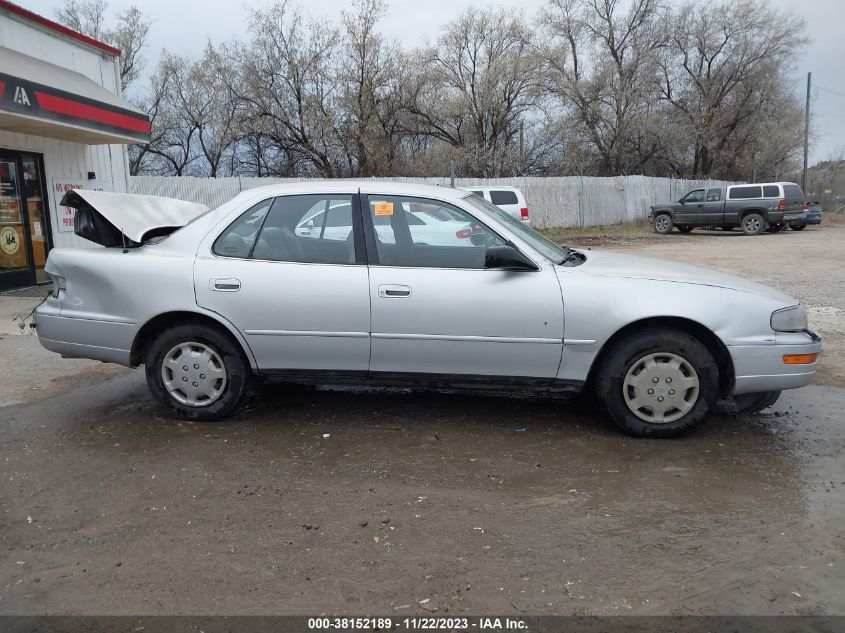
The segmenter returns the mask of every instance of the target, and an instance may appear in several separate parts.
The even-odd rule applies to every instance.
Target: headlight
[[[774,331],[789,332],[796,332],[806,330],[808,326],[806,313],[803,305],[797,305],[791,307],[780,309],[772,313],[770,321],[771,327]]]

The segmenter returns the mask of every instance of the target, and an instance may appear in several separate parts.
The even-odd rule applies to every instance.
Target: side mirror
[[[685,204],[684,198],[682,198],[678,200],[678,203],[683,204]]]
[[[516,249],[513,246],[503,245],[501,246],[494,246],[486,248],[485,259],[485,268],[518,271],[524,271],[529,270],[534,271],[538,270],[537,266]]]

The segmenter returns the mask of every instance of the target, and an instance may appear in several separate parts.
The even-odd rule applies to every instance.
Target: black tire
[[[253,380],[250,367],[239,344],[221,329],[202,324],[185,323],[164,331],[150,344],[145,363],[145,370],[148,386],[155,397],[177,417],[197,421],[214,421],[231,415],[248,397]],[[211,371],[218,372],[221,364],[224,372],[222,380],[218,377],[211,388],[220,392],[219,396],[208,402],[192,405],[178,400],[165,385],[165,373],[169,373],[176,382],[176,377],[171,369],[164,372],[162,367],[167,356],[178,346],[191,343],[196,344],[193,350],[208,349],[217,355],[205,364],[199,358],[197,364],[186,364],[190,371],[198,373],[194,378],[206,379],[206,374],[200,374],[204,366],[212,367]],[[211,385],[214,379],[210,375],[207,384]],[[191,384],[189,378],[185,385]]]
[[[761,213],[750,213],[743,217],[741,223],[741,227],[745,235],[758,235],[766,230],[765,221]]]
[[[692,226],[686,225],[684,226],[679,226],[677,227],[680,233],[684,234],[688,234],[692,231],[694,227]]]
[[[799,231],[804,230],[807,226],[807,224],[805,223],[793,223],[789,225],[792,230]]]
[[[759,412],[774,404],[781,395],[781,391],[766,392],[747,394],[732,397],[731,400],[738,414],[750,414]]]
[[[667,328],[651,331],[638,331],[628,336],[614,346],[603,360],[597,374],[596,391],[615,423],[632,436],[664,438],[678,436],[688,431],[703,420],[715,405],[719,392],[719,372],[713,356],[698,339],[682,331]],[[690,389],[679,397],[693,406],[688,411],[676,419],[663,423],[645,420],[627,405],[624,382],[629,373],[648,356],[656,354],[659,360],[661,352],[678,356],[690,366],[698,377],[698,392],[693,400]],[[669,388],[661,382],[658,387]]]
[[[671,232],[674,224],[670,214],[666,213],[662,213],[655,216],[653,220],[653,226],[656,233],[661,234],[667,234]]]

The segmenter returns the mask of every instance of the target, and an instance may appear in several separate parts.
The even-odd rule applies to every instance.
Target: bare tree
[[[341,152],[338,136],[337,86],[335,64],[339,35],[336,29],[322,22],[308,18],[289,0],[280,0],[264,9],[252,12],[250,30],[251,40],[226,51],[237,59],[238,78],[234,85],[238,87],[240,97],[248,106],[246,116],[262,119],[262,128],[275,151],[286,153],[292,157],[295,171],[305,174],[313,173],[330,177],[337,175]]]
[[[382,0],[353,0],[351,12],[342,12],[342,28],[344,36],[344,45],[339,64],[339,73],[345,88],[340,96],[341,118],[341,139],[347,158],[350,175],[370,176],[382,173],[390,173],[395,156],[399,133],[398,116],[399,82],[398,49],[395,44],[388,43],[377,29],[378,21],[385,15],[386,3]]]
[[[654,113],[656,56],[664,40],[658,21],[660,8],[657,0],[634,0],[625,11],[620,0],[551,0],[549,9],[540,16],[547,33],[546,50],[550,68],[547,78],[550,91],[559,98],[582,137],[575,141],[591,144],[597,155],[596,172],[602,175],[612,175],[639,169],[659,151],[661,145],[644,133],[648,128],[646,123]]]
[[[502,9],[469,10],[447,25],[437,43],[420,52],[416,78],[407,86],[407,107],[412,115],[412,132],[433,137],[453,147],[465,174],[491,176],[514,173],[520,170],[519,136],[521,123],[531,110],[539,93],[542,60],[532,44],[532,32],[520,13]]]
[[[661,57],[661,97],[672,105],[680,116],[677,123],[685,128],[691,149],[689,174],[694,175],[747,176],[736,162],[746,142],[769,128],[764,122],[776,120],[794,130],[801,122],[794,120],[796,98],[783,89],[783,77],[789,70],[794,53],[803,41],[803,25],[795,16],[770,9],[762,0],[740,0],[729,3],[690,3],[683,6],[667,24],[668,44]],[[784,139],[785,144],[776,151],[787,155],[794,146],[794,139]],[[763,142],[757,144],[757,152],[763,149]]]
[[[65,4],[55,12],[56,18],[59,22],[76,31],[110,44],[121,50],[120,65],[121,88],[124,92],[130,84],[137,80],[145,65],[142,50],[146,45],[152,20],[136,6],[132,6],[117,15],[115,24],[110,27],[106,25],[106,14],[109,3],[105,0],[65,0]]]

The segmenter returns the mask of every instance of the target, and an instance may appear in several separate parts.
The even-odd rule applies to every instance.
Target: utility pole
[[[811,80],[811,72],[808,72],[807,77],[807,89],[806,94],[805,117],[804,146],[802,184],[802,190],[807,196],[807,183],[808,161],[809,130],[810,120],[810,102]]]
[[[520,121],[519,128],[519,171],[520,175],[524,174],[525,153],[524,148],[524,125],[523,121]]]
[[[450,187],[455,188],[456,166],[456,161],[451,159],[450,164]]]

